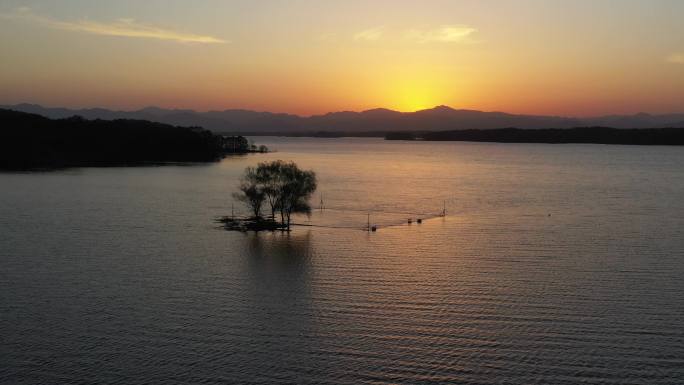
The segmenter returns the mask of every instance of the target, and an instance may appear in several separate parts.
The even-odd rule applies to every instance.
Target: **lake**
[[[267,138],[253,138],[276,152],[226,158],[221,163],[120,168],[77,168],[50,172],[0,173],[0,384],[217,384],[221,383],[380,384],[683,384],[684,374],[684,147],[467,143],[463,142],[389,142],[378,139]],[[311,202],[317,207],[310,218],[302,215],[291,233],[236,233],[220,229],[214,219],[231,214],[232,194],[245,167],[273,159],[292,160],[317,172],[320,187]],[[374,234],[363,230],[369,220],[380,227]],[[408,218],[424,218],[423,224],[407,224]],[[235,212],[247,213],[237,202]],[[446,207],[447,217],[437,216]]]

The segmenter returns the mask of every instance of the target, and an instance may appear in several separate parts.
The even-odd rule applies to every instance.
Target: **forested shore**
[[[77,116],[63,119],[51,119],[38,115],[3,109],[0,110],[0,169],[33,169],[84,166],[136,165],[150,163],[185,162],[209,162],[218,160],[227,154],[260,151],[254,146],[250,145],[246,138],[240,136],[228,137],[218,135],[199,127],[182,127],[142,120],[88,120]]]

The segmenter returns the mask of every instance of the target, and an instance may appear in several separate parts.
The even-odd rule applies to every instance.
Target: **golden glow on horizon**
[[[677,17],[684,12],[684,2],[627,0],[618,18],[611,4],[585,0],[559,3],[528,0],[495,3],[436,0],[430,4],[379,0],[371,3],[355,0],[300,4],[273,2],[183,2],[167,7],[127,0],[112,2],[87,2],[51,1],[30,10],[22,0],[8,0],[0,5],[0,49],[4,52],[0,77],[0,104],[33,103],[56,107],[134,109],[152,105],[167,108],[187,108],[201,111],[237,108],[309,115],[335,111],[386,108],[408,112],[439,106],[517,113],[577,116],[644,112],[659,113],[684,111],[684,47],[679,36],[684,35],[684,26]],[[632,38],[625,40],[623,32],[628,24]]]
[[[396,98],[396,101],[392,101],[388,102],[392,109],[404,112],[412,112],[420,110],[427,109],[443,104],[438,93],[438,88],[418,82],[413,83],[408,81],[404,83],[400,82],[396,89],[391,90],[389,100]]]

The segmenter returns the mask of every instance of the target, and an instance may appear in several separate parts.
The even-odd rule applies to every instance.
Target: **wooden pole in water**
[[[446,202],[444,199],[443,204],[443,209],[442,216],[445,217],[446,215]]]
[[[369,233],[371,231],[370,220],[370,213],[368,213],[367,216],[367,229]]]
[[[231,219],[234,219],[234,203],[231,203]]]

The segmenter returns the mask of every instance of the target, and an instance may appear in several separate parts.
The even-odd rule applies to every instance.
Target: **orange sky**
[[[353,1],[325,2],[303,1],[284,2],[274,1],[166,1],[98,3],[87,1],[9,1],[0,6],[0,48],[3,53],[0,75],[0,104],[28,102],[54,106],[135,109],[151,105],[202,110],[238,108],[309,114],[380,107],[411,111],[443,104],[458,108],[579,116],[647,111],[654,113],[684,112],[684,26],[679,17],[684,14],[684,1],[622,1],[618,3],[606,1]]]

